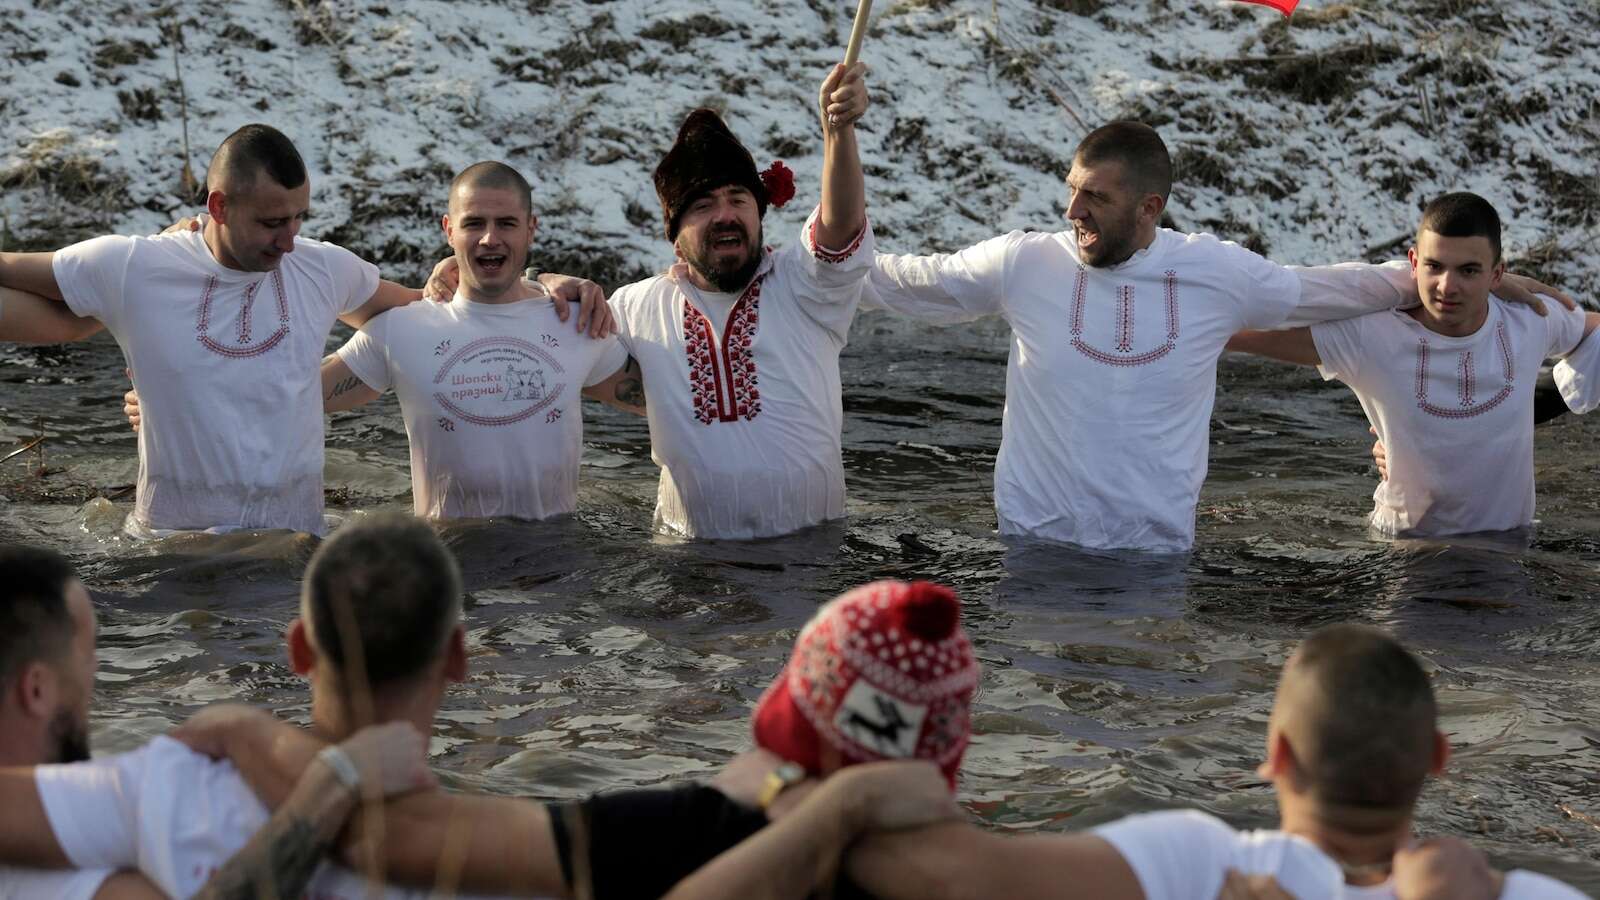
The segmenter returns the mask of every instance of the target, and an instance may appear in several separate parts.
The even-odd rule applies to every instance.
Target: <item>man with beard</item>
[[[1154,130],[1137,122],[1115,122],[1091,132],[1078,146],[1068,176],[1070,230],[1054,233],[1014,231],[950,255],[877,257],[867,298],[901,314],[949,323],[1000,315],[1012,326],[1001,442],[995,468],[995,501],[1001,533],[1048,539],[1091,548],[1183,552],[1193,544],[1196,501],[1207,469],[1208,427],[1215,394],[1217,362],[1229,338],[1239,330],[1282,328],[1350,317],[1415,301],[1416,291],[1405,264],[1281,267],[1235,244],[1209,236],[1157,228],[1172,186],[1172,165],[1166,146]],[[1524,282],[1511,276],[1509,298],[1537,304]]]
[[[820,88],[824,156],[820,203],[790,247],[766,250],[761,220],[769,204],[780,206],[793,195],[792,174],[779,163],[759,175],[753,158],[712,109],[692,111],[653,177],[669,238],[679,261],[663,274],[617,289],[611,300],[621,339],[642,370],[653,457],[661,469],[655,518],[659,530],[698,538],[752,538],[782,534],[844,515],[839,358],[872,260],[872,243],[854,125],[868,106],[863,65],[834,67]]]

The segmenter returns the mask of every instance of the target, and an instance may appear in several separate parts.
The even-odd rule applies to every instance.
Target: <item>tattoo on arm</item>
[[[626,405],[642,409],[646,407],[646,397],[643,387],[642,374],[637,360],[630,356],[624,368],[624,376],[616,385],[614,393],[617,400]]]
[[[199,900],[257,900],[262,897],[297,897],[302,895],[307,884],[331,846],[335,835],[328,829],[319,829],[305,818],[298,816],[275,816],[254,838],[213,875],[195,897]]]
[[[331,400],[357,388],[362,383],[358,377],[352,376],[336,383],[325,397],[325,401]]]

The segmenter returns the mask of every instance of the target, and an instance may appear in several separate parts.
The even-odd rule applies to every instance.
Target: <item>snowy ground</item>
[[[307,232],[360,249],[398,278],[415,279],[442,250],[435,223],[450,174],[478,158],[506,159],[533,178],[543,218],[537,262],[617,282],[658,269],[670,258],[648,175],[690,107],[720,106],[761,163],[780,157],[797,170],[802,200],[814,195],[820,159],[812,110],[817,82],[841,53],[854,5],[833,0],[769,0],[701,6],[677,0],[481,0],[477,3],[364,0],[241,0],[227,4],[6,0],[0,23],[0,241],[6,249],[47,248],[103,230],[150,231],[193,208],[179,195],[184,143],[175,54],[187,99],[191,165],[202,176],[211,148],[232,129],[251,120],[275,124],[294,138],[314,170],[315,216]],[[1291,21],[1262,6],[1202,0],[879,0],[864,57],[872,64],[876,104],[863,128],[872,215],[883,247],[905,252],[955,248],[1006,229],[1059,227],[1064,168],[1085,128],[1119,117],[1139,117],[1159,127],[1180,162],[1172,213],[1179,226],[1235,238],[1288,263],[1390,255],[1401,247],[1425,198],[1452,188],[1484,192],[1509,220],[1508,251],[1523,269],[1546,273],[1592,301],[1600,298],[1600,175],[1600,3],[1547,0],[1304,0]],[[803,201],[769,218],[772,239],[784,242],[805,213]]]

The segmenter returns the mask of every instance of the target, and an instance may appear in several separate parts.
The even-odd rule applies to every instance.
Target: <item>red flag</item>
[[[1298,0],[1241,0],[1244,2],[1268,6],[1277,10],[1287,17],[1291,14],[1298,4]]]

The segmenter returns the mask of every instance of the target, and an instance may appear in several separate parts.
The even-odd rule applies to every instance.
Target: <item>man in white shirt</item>
[[[224,140],[210,165],[205,229],[146,237],[104,236],[51,253],[0,253],[0,286],[28,292],[48,300],[8,294],[0,318],[0,339],[23,341],[52,340],[61,334],[38,304],[62,300],[73,315],[96,319],[113,333],[127,358],[143,406],[137,498],[128,526],[136,533],[247,528],[286,528],[316,533],[324,531],[322,419],[316,372],[328,333],[337,319],[358,327],[377,312],[414,301],[420,292],[379,280],[377,268],[339,247],[297,237],[309,208],[310,186],[303,160],[287,137],[266,125],[246,125]]]
[[[514,169],[499,162],[481,162],[464,169],[452,182],[442,226],[459,273],[458,289],[450,303],[416,303],[377,315],[323,364],[324,405],[328,412],[353,408],[392,388],[398,396],[409,440],[415,514],[433,518],[483,517],[546,518],[574,510],[582,445],[581,394],[643,413],[638,371],[615,336],[592,340],[563,327],[544,287],[521,279],[537,226],[529,183]]]
[[[1116,122],[1091,132],[1077,148],[1069,175],[1068,232],[1012,232],[951,255],[877,257],[866,299],[902,314],[946,323],[999,314],[1012,326],[1001,442],[995,470],[995,500],[1001,534],[1049,539],[1092,548],[1182,552],[1193,544],[1196,500],[1207,469],[1209,419],[1215,397],[1216,363],[1234,332],[1336,319],[1394,307],[1412,293],[1404,267],[1354,264],[1301,269],[1279,266],[1229,241],[1157,228],[1173,182],[1170,156],[1157,132],[1137,122]]]
[[[769,203],[780,207],[794,192],[791,173],[779,163],[758,175],[754,160],[716,113],[706,108],[692,112],[653,176],[669,238],[680,260],[662,275],[622,287],[610,299],[621,339],[642,370],[654,461],[662,468],[655,517],[661,531],[694,538],[756,538],[786,533],[844,515],[839,361],[872,257],[872,239],[865,215],[864,185],[853,124],[868,106],[863,67],[833,69],[821,87],[819,109],[824,137],[821,200],[794,245],[775,251],[764,248],[761,220]]]
[[[1229,871],[1269,876],[1299,900],[1406,897],[1420,882],[1438,847],[1413,847],[1413,809],[1427,775],[1441,773],[1451,752],[1448,739],[1437,730],[1437,710],[1429,678],[1413,656],[1385,633],[1370,627],[1349,624],[1324,627],[1305,639],[1284,667],[1268,727],[1265,761],[1257,772],[1274,785],[1281,819],[1277,830],[1238,832],[1209,814],[1184,809],[1131,816],[1081,834],[1006,835],[961,825],[870,838],[847,857],[847,873],[877,897],[990,896],[1019,899],[1060,897],[1063,884],[1071,884],[1075,895],[1110,900],[1213,900]],[[1434,897],[1497,896],[1505,900],[1579,900],[1584,895],[1554,879],[1522,870],[1502,874],[1482,867],[1455,871],[1456,885]]]
[[[1230,341],[1229,347],[1297,364],[1318,366],[1324,378],[1341,380],[1353,390],[1387,451],[1388,476],[1375,489],[1371,526],[1383,535],[1422,537],[1528,528],[1536,510],[1533,459],[1534,392],[1540,366],[1547,357],[1568,355],[1600,321],[1599,314],[1557,308],[1543,319],[1526,306],[1507,304],[1493,294],[1502,281],[1501,222],[1494,207],[1476,194],[1461,192],[1442,195],[1424,209],[1410,258],[1422,305],[1283,331],[1245,331]]]
[[[293,788],[320,816],[315,825],[304,821],[272,819],[229,763],[217,762],[166,736],[132,752],[85,762],[0,771],[0,859],[106,870],[138,870],[167,896],[190,897],[220,870],[233,876],[211,885],[217,896],[256,896],[269,875],[286,894],[356,900],[373,886],[353,872],[318,862],[353,802],[350,790],[372,771],[383,772],[380,796],[424,783],[426,741],[403,736],[431,733],[433,717],[447,684],[465,676],[466,654],[460,615],[461,585],[455,562],[428,524],[407,517],[375,516],[343,528],[318,549],[306,571],[300,616],[290,624],[287,637],[291,665],[312,682],[312,732],[336,742],[364,733],[374,754],[396,745],[411,757],[359,767],[338,759],[350,752],[320,758],[316,783]],[[326,810],[314,802],[331,791],[341,791],[341,808]],[[241,870],[223,868],[255,836]],[[418,897],[415,892],[389,888],[384,897]],[[388,731],[362,730],[378,723],[391,723]]]

